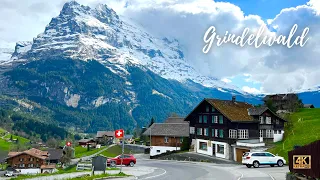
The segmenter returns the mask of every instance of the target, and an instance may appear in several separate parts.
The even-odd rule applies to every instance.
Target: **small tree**
[[[131,133],[129,129],[127,129],[125,133],[127,134],[125,135],[129,135]]]
[[[150,123],[148,127],[149,127],[156,122],[155,121],[155,120],[152,116]]]
[[[10,140],[11,142],[13,139],[13,137],[11,133]]]
[[[70,163],[71,162],[72,154],[73,156],[73,151],[71,147],[65,146],[64,151],[63,149],[63,154],[60,160],[61,164],[61,168],[63,165],[66,165]]]

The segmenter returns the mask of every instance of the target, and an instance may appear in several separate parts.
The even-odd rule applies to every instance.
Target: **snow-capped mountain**
[[[174,79],[183,82],[188,79],[208,87],[213,87],[223,91],[226,89],[232,89],[241,92],[241,90],[236,87],[214,78],[202,75],[186,62],[181,46],[177,40],[173,39],[154,37],[152,33],[148,32],[142,27],[131,20],[123,17],[119,17],[115,12],[106,5],[101,4],[94,8],[81,5],[74,1],[65,4],[59,15],[51,20],[43,33],[34,38],[32,45],[28,43],[18,43],[15,52],[10,61],[23,61],[24,59],[31,60],[36,60],[45,57],[60,56],[76,58],[83,60],[93,59],[97,60],[113,71],[120,74],[127,73],[123,67],[128,63],[136,64],[145,67],[167,79]]]

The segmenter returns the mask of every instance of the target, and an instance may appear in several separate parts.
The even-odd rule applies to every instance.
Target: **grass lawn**
[[[84,148],[80,146],[76,146],[78,147],[75,147],[75,156],[76,158],[80,158],[84,156],[88,156],[96,153],[104,148],[105,147],[103,147],[99,149],[94,148],[90,148],[90,149],[88,152],[86,147]]]
[[[6,135],[5,134],[7,131],[5,129],[1,128],[0,129],[0,136]]]
[[[8,151],[10,147],[10,145],[13,143],[5,141],[4,139],[0,139],[0,152],[1,150],[4,151]]]
[[[123,173],[115,174],[116,175],[112,175],[105,173],[107,174],[103,174],[91,176],[86,176],[74,178],[67,179],[70,180],[90,180],[99,179],[111,177],[127,177],[129,176]]]
[[[295,145],[299,145],[302,146],[313,142],[317,140],[320,140],[320,109],[316,108],[312,109],[300,109],[299,111],[292,114],[289,119],[292,123],[292,126],[287,126],[285,127],[285,131],[284,140],[280,142],[277,142],[273,148],[269,149],[269,151],[275,154],[277,154],[284,157],[288,162],[288,151],[291,151]]]
[[[10,139],[11,135],[12,135],[13,140],[14,139],[18,139],[19,141],[19,143],[23,144],[28,143],[31,141],[23,137],[14,135],[11,134],[8,134],[3,138]]]
[[[120,145],[116,145],[112,147],[111,147],[105,151],[102,152],[101,155],[111,158],[109,157],[115,157],[121,154],[122,154],[122,147]],[[125,154],[129,154],[130,152],[130,150],[125,148],[124,151]]]

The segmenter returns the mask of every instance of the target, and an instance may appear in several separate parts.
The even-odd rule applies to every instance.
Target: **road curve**
[[[212,167],[205,166],[197,163],[188,162],[188,163],[169,161],[162,161],[152,160],[154,161],[146,160],[139,160],[139,164],[143,166],[153,167],[158,168],[154,172],[146,175],[141,176],[137,176],[137,179],[145,180],[149,179],[156,180],[194,180],[199,179],[204,180],[208,179],[213,180],[237,180],[239,177],[232,173],[227,171]]]

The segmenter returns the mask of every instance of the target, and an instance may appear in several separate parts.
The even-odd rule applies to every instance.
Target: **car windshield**
[[[244,153],[243,156],[244,157],[248,156],[250,154],[248,153]]]

